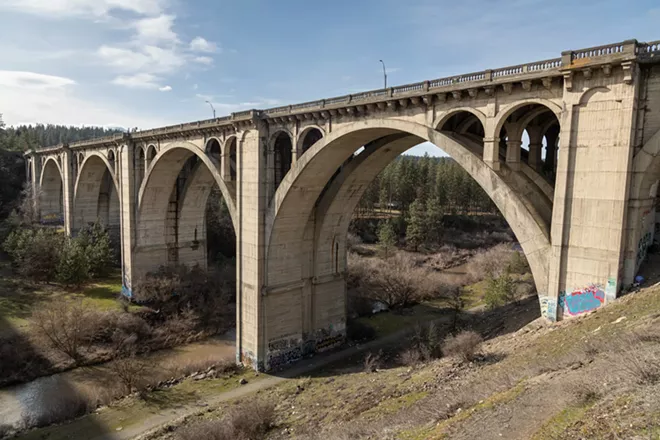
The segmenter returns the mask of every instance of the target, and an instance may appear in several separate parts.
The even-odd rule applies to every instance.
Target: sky
[[[657,0],[608,1],[576,0],[364,0],[360,1],[244,0],[0,0],[0,113],[8,125],[28,123],[111,126],[145,129],[212,117],[211,102],[219,116],[250,108],[265,108],[330,97],[383,87],[382,58],[388,71],[388,85],[397,85],[557,57],[564,50],[577,49],[635,38],[644,41],[660,39],[660,5]],[[414,148],[410,153],[439,155],[440,151],[429,143]]]

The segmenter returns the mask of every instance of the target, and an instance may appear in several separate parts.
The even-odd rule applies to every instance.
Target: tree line
[[[379,211],[399,211],[406,216],[413,209],[437,210],[444,214],[498,213],[497,209],[487,194],[467,172],[450,157],[430,157],[427,153],[424,157],[412,156],[401,156],[388,165],[368,187],[357,208],[357,215],[371,215]]]
[[[6,218],[12,211],[18,207],[21,191],[26,181],[25,161],[23,153],[29,150],[46,146],[56,145],[60,143],[90,139],[123,132],[119,129],[108,129],[101,127],[77,127],[47,124],[23,125],[8,127],[4,124],[0,113],[0,174],[2,178],[2,185],[0,185],[0,220]]]

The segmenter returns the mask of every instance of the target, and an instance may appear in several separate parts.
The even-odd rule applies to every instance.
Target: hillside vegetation
[[[388,350],[380,355],[372,353],[366,363],[363,355],[305,378],[295,379],[247,397],[199,413],[151,435],[158,439],[225,439],[222,428],[236,435],[241,413],[254,415],[257,402],[264,418],[253,422],[261,427],[258,433],[250,432],[250,438],[286,439],[492,439],[660,439],[660,401],[657,397],[660,390],[660,286],[656,285],[632,294],[585,317],[549,325],[533,318],[539,313],[536,299],[477,316],[472,325],[488,339],[471,362],[456,356],[413,365],[402,365],[401,347]]]

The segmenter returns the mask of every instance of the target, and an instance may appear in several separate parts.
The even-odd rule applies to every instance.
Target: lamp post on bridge
[[[386,67],[384,62],[382,59],[378,61],[382,62],[381,63],[383,68],[384,84],[384,87],[386,90],[387,86],[387,78]]]
[[[217,118],[216,117],[216,113],[215,109],[210,101],[207,100],[204,102],[208,103],[212,110],[213,114],[213,119]]]

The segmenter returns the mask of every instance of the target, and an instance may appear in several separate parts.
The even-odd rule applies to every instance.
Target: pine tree
[[[422,201],[418,197],[410,206],[408,216],[408,225],[406,231],[406,239],[413,247],[416,252],[419,246],[426,241],[428,224],[427,223],[426,208]]]
[[[438,243],[441,241],[443,233],[443,217],[444,215],[442,206],[437,198],[432,198],[427,201],[426,211],[427,219],[427,237],[430,243]]]
[[[389,258],[389,250],[395,246],[397,241],[397,236],[392,223],[390,220],[387,220],[382,222],[378,230],[378,234],[379,244],[383,250],[385,254],[385,258]]]

